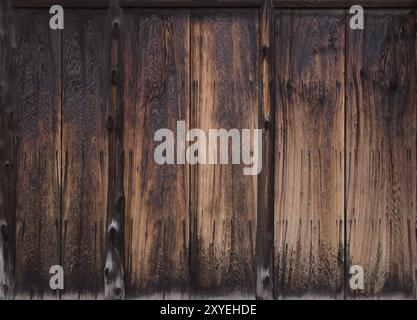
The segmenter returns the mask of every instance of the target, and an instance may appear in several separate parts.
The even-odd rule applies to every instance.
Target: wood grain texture
[[[191,270],[191,278],[194,297],[203,296],[254,297],[256,281],[255,255],[257,222],[257,176],[243,176],[243,165],[231,165],[231,153],[229,149],[229,165],[199,165],[193,168],[191,189],[192,195],[191,206],[192,220],[191,239],[192,243]],[[192,112],[191,127],[201,129],[207,133],[209,129],[257,129],[259,104],[258,91],[258,10],[248,9],[208,9],[192,11],[192,65],[191,69],[192,85]]]
[[[416,15],[414,10],[373,10],[366,13],[365,31],[348,29],[346,138],[347,158],[347,266],[361,265],[365,273],[365,289],[359,293],[348,291],[349,295],[367,298],[415,298],[416,242],[416,104]]]
[[[109,98],[108,82],[103,80],[109,77],[107,54],[103,47],[106,42],[106,11],[94,10],[67,10],[65,12],[65,28],[63,32],[63,50],[62,54],[63,72],[63,107],[62,130],[62,184],[63,188],[62,199],[63,220],[62,224],[62,264],[65,274],[65,285],[64,298],[101,298],[104,293],[104,260],[108,182],[108,135],[106,129],[106,122],[109,110],[108,104]]]
[[[61,103],[61,33],[50,31],[48,12],[33,10],[18,10],[16,14],[16,40],[17,44],[16,63],[16,79],[15,88],[17,111],[17,156],[16,217],[16,266],[15,270],[16,298],[53,298],[55,293],[49,289],[49,270],[51,266],[60,263],[60,197],[61,187],[60,183],[61,159],[60,139]]]
[[[126,157],[124,181],[126,197],[125,227],[127,296],[134,298],[143,297],[186,298],[188,294],[189,278],[189,225],[188,192],[188,165],[158,165],[154,159],[154,149],[160,142],[154,142],[154,135],[157,130],[164,128],[170,129],[175,133],[178,120],[188,120],[189,104],[189,49],[190,19],[188,10],[129,10],[124,12],[124,95],[125,107],[124,142]]]
[[[345,30],[343,10],[277,10],[275,31],[276,61],[276,107],[275,202],[275,270],[274,285],[275,293],[278,298],[305,298],[312,297],[339,298],[343,288],[344,266],[344,71]]]
[[[382,8],[386,7],[417,8],[417,1],[415,0],[323,0],[273,0],[274,7],[287,8],[348,8],[354,5],[358,4],[364,7]],[[144,8],[155,7],[181,7],[185,8],[194,7],[205,7],[209,8],[218,7],[262,7],[264,0],[120,0],[122,7],[140,7]],[[61,5],[68,8],[107,8],[112,0],[22,0],[12,0],[13,7],[49,7],[53,5]]]
[[[14,235],[14,231],[15,203],[14,205],[15,193],[14,185],[15,179],[15,147],[13,129],[14,112],[13,95],[13,72],[12,67],[14,64],[13,49],[14,43],[12,25],[13,27],[12,19],[13,13],[11,9],[9,0],[0,2],[0,166],[0,269],[0,300],[13,298],[14,294],[14,265],[13,261],[15,240]]]
[[[105,299],[125,299],[124,262],[124,215],[125,207],[124,184],[124,167],[125,163],[124,158],[123,139],[124,119],[123,86],[123,74],[122,31],[122,13],[117,0],[113,0],[108,14],[107,27],[111,35],[109,38],[110,66],[107,76],[107,83],[110,88],[110,97],[109,114],[106,121],[106,126],[109,137],[108,152],[109,156],[108,163],[108,188],[107,207],[106,230],[106,259],[104,272],[105,282]]]
[[[257,276],[256,295],[258,299],[269,299],[273,298],[273,269],[274,235],[274,165],[275,145],[274,141],[275,137],[275,103],[274,91],[275,87],[274,78],[274,52],[275,48],[274,27],[275,20],[274,9],[270,0],[265,0],[260,12],[260,45],[261,49],[259,56],[260,61],[259,65],[260,79],[260,96],[259,121],[258,128],[263,128],[263,160],[262,171],[258,178],[258,205],[257,210],[258,216],[256,248]]]

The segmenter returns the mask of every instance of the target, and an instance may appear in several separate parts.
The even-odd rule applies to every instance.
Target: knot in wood
[[[264,128],[267,132],[269,129],[269,122],[270,121],[266,120],[264,122]]]
[[[261,56],[263,59],[267,57],[269,51],[269,47],[265,45],[263,45],[261,49]]]

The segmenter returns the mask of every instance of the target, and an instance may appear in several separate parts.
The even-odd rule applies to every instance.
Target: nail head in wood
[[[114,19],[112,23],[113,37],[117,38],[118,36],[119,38],[120,32],[120,21],[117,17],[116,19]]]
[[[3,165],[4,172],[8,174],[9,172],[10,174],[11,165],[9,161],[5,161]]]

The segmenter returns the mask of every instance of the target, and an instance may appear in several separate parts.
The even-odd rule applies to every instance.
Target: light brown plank
[[[416,93],[416,15],[414,10],[368,10],[366,15],[365,30],[348,30],[346,139],[347,157],[347,267],[354,265],[361,265],[365,273],[365,287],[363,291],[351,291],[347,288],[349,296],[368,298],[415,298],[416,242]]]
[[[313,297],[338,298],[342,295],[344,272],[344,78],[344,49],[345,43],[344,10],[277,10],[275,31],[276,61],[276,143],[275,166],[275,264],[274,290],[277,298],[306,298]]]
[[[188,165],[158,165],[154,159],[154,150],[161,142],[154,142],[154,134],[158,129],[167,128],[176,132],[177,120],[188,120],[189,104],[189,10],[128,10],[124,16],[124,82],[125,119],[124,128],[124,147],[126,154],[124,182],[126,197],[126,216],[125,220],[126,236],[126,273],[127,295],[132,298],[143,297],[186,298],[188,294],[189,278],[188,262],[189,240],[188,175]]]
[[[191,278],[194,297],[204,296],[217,297],[223,296],[232,297],[254,297],[256,281],[255,255],[257,222],[257,176],[243,175],[243,165],[231,165],[231,153],[229,148],[229,165],[199,165],[193,168],[191,189],[192,195],[192,235]],[[259,104],[258,91],[258,10],[248,9],[210,9],[193,11],[192,18],[192,110],[191,127],[203,129],[207,136],[209,129],[257,129]]]

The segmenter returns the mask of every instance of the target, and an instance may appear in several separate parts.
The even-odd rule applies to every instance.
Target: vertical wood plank
[[[106,122],[106,126],[109,136],[109,141],[108,152],[109,156],[108,171],[108,188],[107,207],[106,230],[106,251],[104,275],[105,277],[105,299],[123,299],[125,295],[124,266],[124,217],[125,201],[123,183],[124,169],[123,129],[124,125],[123,96],[122,88],[123,86],[123,74],[121,34],[122,12],[119,6],[119,0],[113,0],[108,15],[108,20],[107,24],[111,34],[109,39],[110,67],[108,71],[107,83],[110,88],[110,99],[109,112]]]
[[[258,299],[271,299],[273,296],[273,268],[274,234],[274,164],[275,146],[274,142],[275,134],[274,129],[275,125],[274,92],[274,31],[274,9],[271,0],[265,0],[260,11],[260,61],[259,65],[260,69],[260,110],[259,123],[258,128],[263,128],[263,160],[262,171],[258,179],[258,211],[257,238],[256,242],[257,246],[256,254],[257,266],[257,276],[256,295]]]
[[[54,294],[49,287],[49,270],[52,265],[60,264],[60,184],[61,156],[60,141],[61,129],[60,125],[61,117],[61,31],[52,31],[49,27],[49,15],[47,11],[35,10],[17,10],[16,25],[17,52],[16,57],[16,79],[15,88],[17,111],[17,156],[16,217],[16,267],[15,272],[16,294],[17,298],[53,298]]]
[[[276,296],[280,298],[303,298],[314,297],[339,298],[342,294],[344,274],[344,91],[344,57],[345,43],[344,10],[277,10],[275,31],[276,57],[276,107],[275,204],[275,267],[274,288]]]
[[[13,14],[9,1],[2,1],[0,4],[0,166],[0,269],[0,299],[11,299],[14,295],[14,286],[13,282],[14,274],[14,268],[13,259],[15,242],[14,233],[14,215],[15,206],[14,202],[15,196],[14,182],[15,172],[15,150],[13,126],[13,119],[15,112],[13,102],[13,72],[12,67],[14,64],[13,22],[12,18]]]
[[[365,274],[365,289],[357,292],[347,291],[349,296],[368,298],[415,298],[416,281],[415,276],[416,262],[416,104],[416,15],[414,10],[367,10],[365,30],[348,30],[347,71],[347,133],[346,137],[347,155],[347,266],[358,265],[363,267]]]
[[[65,14],[65,28],[63,32],[63,108],[62,131],[62,183],[63,189],[62,263],[65,273],[65,286],[64,298],[102,298],[104,293],[104,262],[108,182],[108,135],[106,131],[106,122],[109,110],[108,104],[109,98],[108,82],[102,79],[108,79],[106,40],[106,10],[70,10],[66,9]]]
[[[189,260],[188,165],[158,165],[154,159],[154,151],[159,142],[154,142],[154,134],[158,129],[167,128],[177,134],[177,120],[188,120],[189,104],[189,10],[126,10],[124,17],[124,94],[125,108],[124,147],[126,151],[126,159],[124,181],[126,196],[126,256],[125,260],[126,268],[127,293],[129,297],[150,296],[168,298],[172,297],[186,298],[188,294],[189,278],[188,264]]]
[[[229,164],[201,165],[193,167],[191,190],[193,194],[191,202],[192,222],[191,237],[192,245],[191,268],[191,279],[194,296],[226,297],[254,297],[256,289],[256,265],[255,256],[257,221],[257,176],[244,176],[243,165],[232,165],[229,148]],[[258,9],[205,9],[192,11],[192,65],[191,69],[192,85],[192,128],[201,128],[207,135],[209,129],[257,129],[259,104],[258,93]]]

